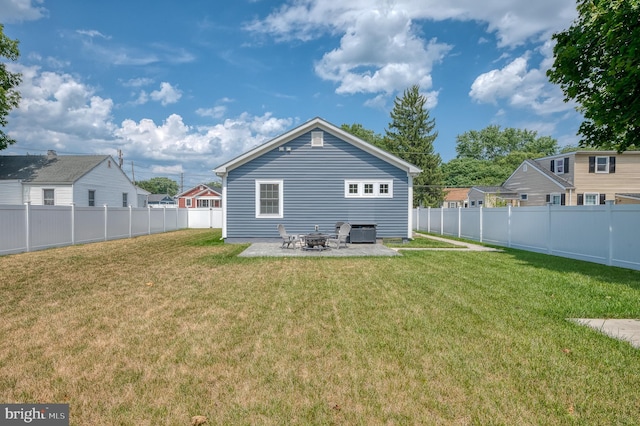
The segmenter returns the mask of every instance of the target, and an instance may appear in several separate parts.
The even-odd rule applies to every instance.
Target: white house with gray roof
[[[29,202],[33,205],[69,205],[74,204],[79,207],[101,207],[105,205],[112,207],[138,207],[137,189],[112,157],[108,155],[58,155],[53,151],[49,151],[47,155],[0,156],[0,204],[20,204]]]

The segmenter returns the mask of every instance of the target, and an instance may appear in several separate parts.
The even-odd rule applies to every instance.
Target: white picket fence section
[[[415,229],[443,235],[453,236],[492,244],[632,269],[640,270],[640,205],[619,205],[608,204],[597,206],[561,206],[486,208],[462,208],[454,209],[430,208],[414,209],[413,222]]]
[[[56,206],[34,206],[26,205],[0,205],[0,255],[71,245],[118,239],[171,231],[186,228],[220,228],[222,224],[222,209],[131,208]]]

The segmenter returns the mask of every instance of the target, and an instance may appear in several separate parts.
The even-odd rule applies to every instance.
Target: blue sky
[[[547,81],[545,72],[553,62],[551,34],[569,27],[576,15],[574,0],[385,0],[302,0],[172,1],[0,0],[0,20],[8,37],[20,40],[21,59],[9,67],[23,74],[21,107],[10,113],[8,131],[18,142],[1,154],[38,154],[54,148],[60,154],[124,154],[124,170],[130,175],[133,161],[136,181],[163,175],[179,181],[183,172],[185,187],[216,179],[212,168],[318,115],[336,125],[358,123],[380,134],[385,132],[395,97],[414,84],[420,85],[439,134],[434,147],[445,163],[455,157],[455,136],[493,124],[532,130],[557,138],[561,145],[576,144],[580,117],[572,104],[563,103],[561,90]]]

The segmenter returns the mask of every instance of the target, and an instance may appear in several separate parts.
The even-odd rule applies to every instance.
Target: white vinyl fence
[[[186,228],[219,228],[223,225],[221,209],[134,208],[55,206],[34,206],[26,204],[24,205],[0,205],[0,255],[71,245],[126,238],[149,234],[165,232]]]
[[[608,204],[597,206],[556,206],[528,207],[435,209],[431,208],[413,209],[413,226],[418,230],[520,249],[632,269],[640,270],[640,205],[619,205]]]

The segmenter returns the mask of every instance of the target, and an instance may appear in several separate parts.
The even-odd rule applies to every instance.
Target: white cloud
[[[192,173],[203,173],[203,166],[208,172],[214,167],[284,132],[298,121],[292,118],[278,118],[269,113],[258,116],[245,113],[210,126],[195,127],[186,123],[179,114],[171,114],[159,125],[147,117],[137,121],[125,118],[119,126],[113,121],[114,102],[110,99],[97,96],[94,89],[70,74],[42,71],[39,67],[7,64],[11,71],[23,73],[23,81],[19,87],[22,97],[20,107],[12,111],[9,120],[8,133],[18,141],[11,147],[35,152],[56,149],[61,154],[82,153],[114,154],[118,148],[123,150],[127,159],[134,161],[136,165],[158,173],[188,170]],[[218,102],[232,102],[227,97]]]
[[[43,0],[0,0],[1,20],[4,23],[8,23],[25,21],[36,20],[47,16],[47,11],[44,7],[40,6],[43,2]]]
[[[222,118],[225,114],[227,110],[227,106],[216,106],[212,108],[198,108],[195,113],[203,117],[210,117],[216,119]]]
[[[107,40],[111,39],[111,36],[107,36],[96,30],[76,30],[76,33],[90,37],[90,38],[99,37]]]
[[[174,87],[168,82],[162,82],[160,86],[160,90],[157,90],[150,93],[150,97],[155,101],[159,102],[164,106],[169,104],[176,103],[182,96],[182,92],[178,89]]]
[[[337,84],[336,93],[343,94],[366,93],[379,95],[367,101],[366,105],[381,105],[380,94],[390,96],[417,82],[425,91],[433,87],[431,72],[434,65],[445,58],[453,46],[434,40],[427,41],[416,28],[425,24],[424,31],[428,31],[427,22],[448,20],[475,21],[486,24],[487,33],[495,33],[500,48],[512,48],[529,41],[540,42],[548,39],[551,33],[569,25],[576,15],[574,0],[528,0],[479,2],[475,0],[407,0],[383,1],[357,0],[338,2],[331,0],[290,0],[263,19],[257,19],[244,26],[246,30],[259,34],[267,34],[279,41],[299,40],[307,41],[327,35],[340,36],[340,45],[322,56],[315,66],[317,76]],[[498,75],[484,75],[485,84],[506,78],[508,74],[515,78],[525,78],[515,70],[505,69]],[[491,96],[488,90],[479,96]],[[487,38],[481,38],[479,43],[483,43]],[[513,66],[523,66],[516,62]]]
[[[546,71],[551,65],[553,61],[552,43],[547,42],[537,50],[544,55],[539,68],[529,68],[531,54],[529,53],[515,59],[501,69],[494,69],[477,77],[471,86],[470,97],[480,103],[490,103],[497,105],[502,100],[506,100],[510,106],[522,109],[529,109],[537,115],[546,115],[575,109],[575,103],[565,103],[563,93],[559,87],[550,83],[546,76]]]

